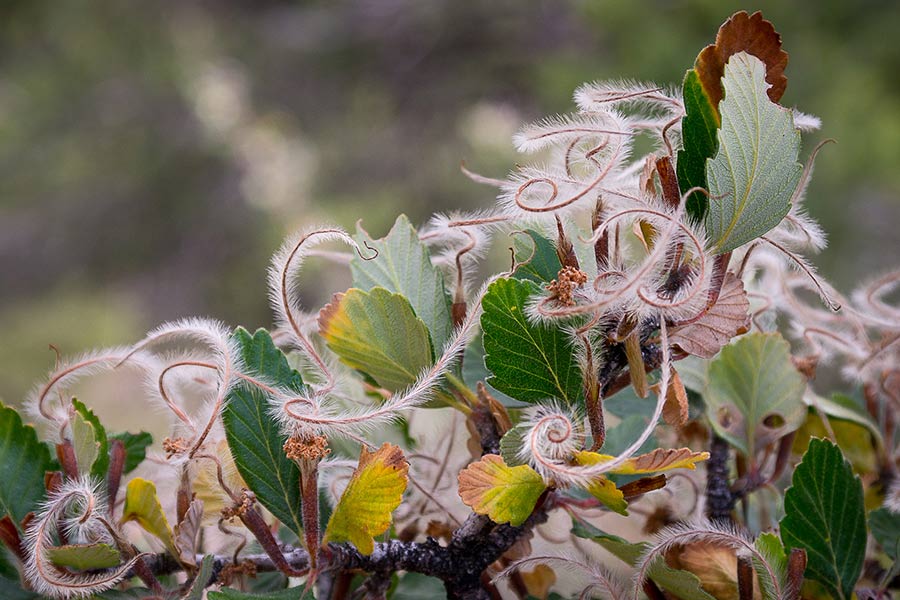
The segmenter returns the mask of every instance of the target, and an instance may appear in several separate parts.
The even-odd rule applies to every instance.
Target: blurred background
[[[712,41],[719,24],[736,10],[762,9],[782,35],[790,57],[788,90],[781,102],[823,118],[822,132],[804,137],[805,153],[826,136],[838,140],[820,154],[806,205],[830,235],[830,247],[814,261],[841,290],[900,261],[900,46],[900,2],[884,0],[740,3],[720,0],[666,1],[377,0],[302,2],[254,1],[96,0],[89,2],[6,0],[0,4],[0,332],[0,399],[15,405],[53,363],[52,343],[67,355],[100,345],[132,342],[161,321],[202,314],[253,328],[270,324],[264,276],[268,258],[286,233],[309,222],[332,221],[349,228],[361,217],[371,235],[382,236],[400,211],[422,224],[433,211],[485,207],[493,201],[492,189],[474,185],[459,173],[460,160],[485,175],[503,177],[517,160],[509,138],[520,125],[547,114],[570,111],[573,88],[587,80],[627,77],[678,84],[701,48]],[[311,306],[335,291],[327,271],[305,297]]]

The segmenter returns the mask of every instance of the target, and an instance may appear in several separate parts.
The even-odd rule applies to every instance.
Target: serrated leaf
[[[173,532],[165,515],[157,495],[156,487],[153,482],[140,478],[134,478],[127,484],[125,502],[121,523],[136,521],[142,528],[162,541],[167,550],[176,558],[180,555],[174,541]]]
[[[900,555],[900,513],[894,512],[885,507],[871,511],[868,518],[869,527],[874,538],[890,558],[896,561]]]
[[[670,593],[680,600],[717,600],[702,589],[700,579],[690,572],[671,568],[663,560],[657,559],[650,567],[648,573],[649,578],[665,591]],[[620,537],[608,534],[585,522],[577,521],[573,523],[572,533],[578,537],[591,540],[597,543],[621,560],[632,567],[636,565],[640,558],[650,547],[649,543],[632,543]]]
[[[797,161],[800,145],[800,133],[794,126],[792,112],[766,98],[765,65],[757,58],[742,52],[732,56],[726,66],[723,82],[726,94],[719,107],[722,121],[719,133],[719,148],[715,157],[707,162],[706,173],[712,199],[704,222],[711,248],[717,253],[728,252],[763,235],[778,224],[790,210],[790,200],[799,183],[802,167]]]
[[[269,414],[269,404],[264,393],[249,384],[241,384],[230,393],[223,414],[223,421],[230,450],[238,471],[259,502],[302,540],[302,527],[299,466],[284,455],[283,447],[286,437],[282,433],[278,424]],[[250,375],[299,393],[304,388],[300,373],[290,367],[285,356],[274,344],[268,332],[261,328],[252,335],[246,330],[238,327],[233,336],[240,349],[240,356]]]
[[[583,396],[582,379],[571,340],[558,325],[530,323],[524,312],[529,298],[541,290],[535,282],[503,278],[491,284],[482,301],[483,312],[481,319],[486,366],[493,375],[488,381],[495,388],[523,402],[533,402],[553,397],[560,399],[571,405],[578,403]]]
[[[214,568],[214,556],[210,555],[205,555],[202,560],[198,571],[187,593],[181,600],[202,600],[204,591],[212,576]]]
[[[48,548],[47,553],[48,558],[56,565],[79,570],[102,569],[118,566],[122,562],[120,553],[115,547],[104,543],[95,543],[93,544],[74,544]]]
[[[750,323],[749,303],[742,281],[729,271],[725,276],[719,296],[715,304],[696,321],[687,325],[674,329],[670,337],[670,343],[676,344],[689,354],[708,359],[712,358],[736,336],[748,332]]]
[[[680,468],[684,468],[692,470],[696,469],[696,464],[709,458],[709,452],[695,452],[688,448],[673,449],[667,448],[658,448],[651,452],[630,458],[617,467],[611,470],[610,473],[631,475],[656,473]],[[580,451],[575,453],[575,461],[581,465],[588,465],[601,464],[613,460],[616,456],[587,451]]]
[[[33,427],[24,425],[20,416],[14,409],[0,405],[0,482],[0,517],[8,513],[17,527],[29,512],[34,511],[45,495],[44,474],[52,461],[47,446],[39,441]]]
[[[780,533],[786,549],[803,548],[807,554],[806,576],[819,582],[839,599],[849,600],[861,573],[865,552],[867,535],[862,485],[837,446],[826,440],[814,439],[793,474],[791,487],[786,490],[784,497],[785,515],[780,522]]]
[[[518,425],[513,427],[503,435],[499,443],[500,455],[502,459],[507,466],[513,467],[526,464],[518,455],[525,443],[525,436],[529,427],[522,425]]]
[[[759,449],[795,430],[802,424],[806,414],[806,408],[802,399],[807,382],[791,363],[789,343],[779,334],[752,333],[739,338],[736,342],[723,348],[719,355],[709,365],[706,390],[703,394],[708,418],[718,435],[750,457]]]
[[[407,388],[416,381],[420,372],[434,363],[428,330],[424,322],[416,316],[408,300],[400,294],[392,293],[384,288],[377,287],[368,292],[353,287],[343,294],[336,294],[330,303],[323,308],[319,315],[319,329],[329,348],[336,353],[343,363],[368,375],[382,387],[393,392]]]
[[[699,76],[695,69],[691,69],[685,75],[682,94],[686,114],[682,119],[682,139],[683,149],[678,151],[676,169],[680,188],[683,193],[694,187],[708,188],[706,173],[707,160],[714,157],[718,148],[718,137],[719,117],[717,108],[701,85]],[[706,214],[709,201],[704,193],[694,191],[686,200],[686,211],[695,222],[701,222]]]
[[[522,234],[516,235],[513,243],[516,261],[520,263],[513,274],[513,278],[530,280],[540,284],[548,283],[557,277],[562,267],[557,253],[555,244],[550,240],[536,231],[527,228]]]
[[[416,231],[405,215],[400,215],[386,237],[372,241],[370,245],[377,249],[379,255],[371,260],[364,260],[355,255],[351,261],[351,268],[353,287],[368,291],[380,286],[391,292],[400,294],[408,299],[415,313],[425,324],[431,336],[434,355],[440,355],[443,345],[450,339],[453,329],[450,298],[446,290],[443,275],[432,263],[428,249],[418,238]],[[360,229],[355,237],[359,243],[365,242],[367,237]]]
[[[350,541],[364,555],[370,555],[374,549],[374,537],[387,531],[392,521],[392,513],[400,504],[408,482],[409,465],[399,447],[385,442],[378,450],[371,452],[362,448],[359,463],[329,520],[322,543]]]
[[[483,456],[480,460],[469,465],[458,474],[459,494],[463,502],[478,514],[486,515],[496,523],[509,523],[514,526],[519,526],[530,516],[540,496],[547,487],[541,476],[528,465],[523,465],[512,467],[506,465],[500,456],[489,454]]]
[[[269,592],[244,592],[233,589],[222,589],[218,591],[210,591],[208,594],[208,600],[315,600],[312,589],[308,590],[303,594],[303,587],[298,586],[281,590]]]
[[[130,473],[145,460],[147,448],[152,445],[153,439],[151,434],[143,431],[136,434],[128,432],[124,432],[111,435],[108,439],[116,439],[122,441],[125,447],[126,455],[124,470],[125,474]]]
[[[92,445],[87,438],[82,437],[81,444],[82,450],[85,454],[83,458],[86,462],[82,463],[78,456],[79,450],[78,444],[75,448],[79,470],[84,473],[89,471],[91,475],[102,480],[106,478],[109,465],[109,449],[107,435],[105,429],[96,415],[85,405],[73,397],[72,404],[75,410],[75,416],[73,420],[73,426],[80,421],[81,431],[79,435],[83,436],[92,434],[94,441]],[[89,458],[93,454],[94,459]],[[95,448],[91,451],[90,446]]]

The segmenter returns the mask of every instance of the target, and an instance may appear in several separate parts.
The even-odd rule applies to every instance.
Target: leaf
[[[506,465],[512,467],[519,466],[527,463],[518,456],[525,443],[525,436],[529,428],[524,425],[516,425],[504,434],[499,443],[500,456]]]
[[[117,433],[108,437],[111,439],[116,439],[122,441],[125,447],[126,455],[124,470],[125,474],[130,473],[145,460],[147,448],[152,445],[153,439],[151,434],[143,431],[136,434],[128,432]]]
[[[213,555],[206,555],[202,560],[200,567],[193,581],[187,594],[181,600],[203,600],[203,593],[209,582],[213,573],[215,561]]]
[[[233,589],[224,588],[219,591],[212,591],[208,592],[208,600],[315,600],[312,590],[307,590],[307,592],[301,596],[303,592],[303,588],[299,586],[276,591],[261,593],[244,592]]]
[[[683,149],[678,151],[676,168],[680,190],[684,193],[694,187],[708,188],[706,173],[707,160],[714,157],[718,148],[717,132],[720,122],[717,108],[701,85],[699,75],[695,69],[691,69],[685,75],[682,92],[685,111],[685,115],[682,119],[682,141]],[[704,193],[694,191],[686,200],[686,211],[695,222],[702,222],[707,210],[709,201]]]
[[[587,491],[609,509],[621,515],[628,516],[627,505],[623,492],[619,490],[614,482],[601,475],[596,479],[587,487]]]
[[[409,465],[399,447],[385,442],[377,451],[371,452],[362,448],[359,463],[329,520],[322,543],[349,541],[364,555],[370,555],[374,549],[374,537],[387,531],[392,521],[392,513],[400,504],[408,482]]]
[[[56,565],[80,570],[103,569],[118,566],[122,562],[120,553],[115,547],[104,543],[94,543],[92,544],[74,544],[48,548],[47,553],[48,558]]]
[[[192,500],[182,521],[175,526],[175,544],[179,551],[178,556],[179,561],[184,564],[196,567],[196,558],[198,538],[202,526],[203,510],[203,502],[198,499]]]
[[[527,229],[520,234],[515,236],[513,241],[516,261],[520,263],[513,274],[513,278],[530,280],[540,284],[548,283],[557,277],[562,267],[554,243],[543,235],[532,229]],[[531,244],[526,239],[530,238]]]
[[[387,236],[370,244],[378,250],[378,256],[371,260],[364,260],[355,255],[350,262],[353,286],[364,291],[369,291],[378,286],[407,298],[415,313],[425,324],[431,335],[434,355],[439,355],[445,343],[450,339],[453,329],[450,298],[446,290],[442,273],[432,264],[428,249],[418,238],[416,231],[405,215],[400,215]],[[368,235],[360,229],[355,237],[362,244]]]
[[[17,527],[29,512],[34,511],[45,496],[44,474],[51,464],[51,459],[48,447],[39,441],[33,427],[24,425],[18,413],[13,409],[0,405],[0,482],[0,517],[8,513]]]
[[[718,357],[710,363],[706,390],[703,394],[708,418],[718,434],[749,457],[753,456],[757,450],[795,430],[803,423],[806,411],[802,398],[807,382],[791,363],[789,343],[779,334],[752,333],[723,348]]]
[[[510,279],[499,279],[490,285],[482,301],[483,312],[481,319],[486,366],[493,375],[488,381],[492,386],[518,400],[532,402],[556,397],[571,405],[582,400],[582,380],[572,343],[560,326],[530,323],[524,312],[528,298],[541,290],[534,282]]]
[[[73,397],[72,402],[76,416],[73,420],[73,428],[77,426],[81,428],[79,435],[83,436],[92,435],[94,448],[91,452],[88,439],[83,437],[81,441],[82,451],[86,453],[82,458],[78,456],[79,448],[76,444],[76,458],[80,472],[89,471],[91,475],[102,480],[106,478],[109,466],[109,449],[107,435],[105,429],[96,416],[88,407]],[[86,459],[83,464],[81,458]],[[89,457],[93,455],[93,460]]]
[[[704,221],[711,247],[717,253],[725,253],[763,235],[778,224],[790,210],[790,200],[799,183],[802,167],[797,161],[800,144],[800,132],[794,127],[792,112],[765,98],[764,64],[756,58],[745,53],[738,53],[731,57],[725,69],[724,83],[726,95],[720,106],[722,124],[719,133],[719,148],[717,154],[705,167],[712,201]]]
[[[440,579],[413,572],[408,572],[399,579],[397,587],[389,597],[392,600],[446,600],[447,594],[443,583]]]
[[[301,501],[299,488],[300,474],[298,465],[286,457],[282,448],[287,437],[281,434],[279,424],[269,415],[269,404],[264,393],[248,384],[238,385],[229,395],[223,413],[223,420],[229,447],[238,471],[259,502],[286,526],[302,539]],[[261,378],[270,383],[299,392],[304,388],[300,373],[290,367],[285,356],[274,344],[268,332],[261,328],[251,336],[244,328],[238,328],[233,335],[240,348],[240,356],[250,375]]]
[[[900,556],[900,514],[893,512],[885,507],[871,511],[869,515],[869,527],[874,538],[890,558],[897,561]]]
[[[692,573],[699,579],[703,590],[720,600],[739,600],[737,577],[737,558],[736,551],[732,548],[699,542],[682,546],[668,553],[666,559],[671,567]],[[762,600],[758,579],[754,576],[753,595],[754,600]]]
[[[43,597],[33,592],[27,591],[22,588],[19,582],[8,579],[4,577],[0,577],[0,597],[4,600],[42,600]]]
[[[556,583],[557,579],[556,575],[552,568],[545,564],[537,564],[532,571],[519,571],[520,576],[530,597],[546,599],[549,595],[551,586]]]
[[[671,380],[667,388],[666,397],[662,413],[664,421],[668,424],[675,427],[681,427],[688,421],[689,415],[689,404],[686,390],[677,371],[674,369],[671,370]],[[658,383],[655,390],[658,395]]]
[[[145,530],[159,539],[173,556],[177,558],[179,554],[178,550],[174,543],[173,532],[163,511],[153,482],[140,478],[134,478],[127,484],[125,502],[121,523],[135,521]]]
[[[342,294],[335,294],[331,302],[320,311],[319,318],[320,331],[329,348],[339,356],[342,362],[369,375],[382,387],[393,392],[407,388],[416,381],[420,372],[434,363],[428,331],[424,322],[416,316],[408,300],[401,295],[392,293],[384,288],[377,287],[368,292],[353,288]]]
[[[669,341],[689,354],[708,359],[712,358],[736,336],[747,332],[750,326],[749,301],[745,292],[743,282],[729,271],[725,276],[719,296],[714,305],[696,321],[673,330]]]
[[[500,456],[489,454],[484,456],[478,461],[472,463],[460,472],[458,478],[460,499],[477,514],[487,515],[495,523],[509,523],[514,526],[519,526],[530,516],[539,498],[547,487],[541,476],[528,465],[508,467]]]
[[[841,449],[844,455],[848,459],[856,473],[875,473],[878,469],[878,458],[876,450],[876,443],[868,429],[854,421],[843,420],[826,416],[831,429],[835,435],[834,441]],[[802,455],[806,450],[811,438],[829,438],[829,433],[822,421],[823,417],[816,413],[814,409],[810,408],[803,424],[798,430],[792,446],[792,453]]]
[[[667,592],[674,595],[681,600],[717,600],[700,588],[700,580],[692,573],[685,571],[673,569],[662,560],[657,560],[650,566],[648,574],[650,579]],[[597,543],[630,566],[634,567],[642,556],[650,547],[650,543],[631,543],[620,537],[608,534],[585,522],[575,521],[571,532],[578,537],[589,539]]]
[[[838,598],[849,600],[860,575],[865,554],[867,536],[862,485],[837,446],[826,440],[814,439],[799,465],[794,470],[791,487],[786,490],[784,498],[785,515],[780,522],[780,533],[786,549],[803,548],[808,556],[806,576],[819,582]]]
[[[696,469],[696,464],[709,458],[709,452],[695,452],[688,448],[673,449],[667,448],[657,448],[651,452],[630,458],[617,467],[611,470],[610,473],[633,475],[655,473],[681,468]],[[615,456],[586,451],[575,452],[574,459],[579,465],[588,465],[601,464],[613,460]]]
[[[771,102],[778,102],[786,89],[787,82],[784,71],[788,61],[788,54],[781,49],[781,38],[770,21],[764,19],[759,11],[749,15],[744,10],[736,13],[721,26],[717,34],[716,43],[703,49],[696,60],[695,69],[705,92],[709,97],[713,107],[718,107],[723,97],[721,80],[726,73],[726,65],[730,57],[740,52],[745,52],[756,57],[765,64],[765,80],[768,84],[766,92]],[[727,86],[724,95],[727,97]]]

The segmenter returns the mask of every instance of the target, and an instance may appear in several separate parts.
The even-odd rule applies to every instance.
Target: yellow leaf
[[[464,503],[472,508],[476,513],[489,516],[496,523],[509,523],[514,526],[520,526],[532,512],[537,501],[547,487],[541,476],[528,465],[509,467],[499,455],[484,455],[479,461],[471,464],[458,474],[459,494]]]
[[[610,473],[621,474],[645,474],[666,471],[678,468],[696,469],[696,463],[709,458],[709,452],[694,452],[688,448],[672,449],[659,448],[651,452],[631,458],[618,467],[611,470]],[[582,451],[575,454],[575,459],[578,464],[585,465],[601,464],[614,459],[616,457],[586,451]]]
[[[386,443],[374,453],[362,448],[358,465],[330,518],[322,543],[350,541],[364,555],[370,555],[374,549],[374,536],[384,533],[391,525],[391,514],[401,503],[403,494],[407,486],[409,465],[399,447]]]
[[[627,502],[622,491],[617,488],[614,482],[601,475],[586,488],[589,493],[611,510],[620,514],[627,516]],[[611,457],[592,452],[583,451],[576,453],[575,458],[576,463],[583,466],[596,464],[608,461]]]
[[[223,489],[218,480],[216,463],[210,460],[203,460],[198,463],[195,477],[192,483],[194,497],[202,502],[204,507],[202,525],[207,526],[215,525],[221,515],[222,509],[232,506],[234,502]],[[232,490],[249,489],[248,485],[243,480],[238,471],[226,440],[220,440],[215,448],[215,453],[221,466],[223,477],[226,483]],[[232,526],[241,526],[240,521]]]
[[[173,532],[163,511],[157,495],[155,484],[142,478],[136,478],[130,481],[126,489],[125,505],[121,522],[136,521],[144,529],[162,541],[166,548],[174,557],[178,558],[179,553],[174,543]]]

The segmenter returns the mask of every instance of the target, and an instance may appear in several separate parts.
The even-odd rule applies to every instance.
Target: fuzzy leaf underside
[[[558,325],[532,324],[524,313],[529,297],[541,291],[535,282],[511,279],[500,279],[491,284],[482,301],[484,311],[481,318],[485,353],[485,365],[493,375],[488,381],[492,386],[518,400],[525,402],[533,402],[556,397],[570,405],[580,402],[583,396],[581,373],[574,355],[575,349],[570,339]]]
[[[381,287],[376,287],[367,292],[354,287],[342,294],[336,294],[330,303],[319,314],[320,331],[328,346],[345,364],[368,375],[382,387],[392,392],[403,390],[415,382],[421,371],[433,364],[433,354],[428,330],[424,322],[418,318],[408,300],[403,296]]]
[[[785,491],[784,502],[785,515],[780,522],[781,537],[786,549],[803,548],[807,554],[806,576],[824,585],[838,599],[849,600],[862,570],[867,536],[862,484],[837,446],[826,440],[813,439],[801,462],[793,473],[791,486]]]
[[[115,547],[102,543],[67,545],[49,548],[46,555],[54,564],[79,570],[100,569],[115,567],[122,562],[120,553]]]
[[[29,512],[34,511],[45,495],[44,474],[51,464],[51,457],[47,446],[39,441],[33,427],[23,424],[21,417],[14,409],[0,405],[0,482],[0,517],[8,513],[17,527]]]
[[[432,263],[428,249],[418,238],[417,233],[405,215],[400,215],[389,233],[383,238],[371,241],[370,245],[378,251],[378,256],[368,261],[355,255],[350,262],[353,286],[367,292],[376,287],[382,287],[394,293],[400,294],[408,299],[415,313],[425,324],[431,336],[434,354],[438,356],[452,333],[451,301],[446,289],[442,273]],[[354,239],[361,244],[369,237],[360,229]]]
[[[725,67],[724,85],[725,97],[719,105],[722,123],[718,133],[719,147],[716,156],[706,164],[706,174],[712,199],[704,221],[711,248],[717,253],[728,252],[765,234],[779,223],[790,210],[790,200],[799,183],[802,167],[797,161],[800,147],[800,133],[794,126],[792,112],[771,101],[766,95],[765,66],[758,58],[742,52],[732,56]]]
[[[228,444],[239,473],[262,505],[266,508],[287,527],[302,538],[302,518],[300,512],[299,467],[284,455],[283,447],[286,437],[282,434],[278,424],[269,414],[269,404],[264,393],[248,384],[241,384],[230,393],[222,415]],[[276,347],[267,331],[259,329],[252,336],[246,329],[238,328],[233,335],[239,345],[241,357],[250,374],[262,377],[267,381],[300,393],[304,383],[299,373],[290,367],[284,354]]]

